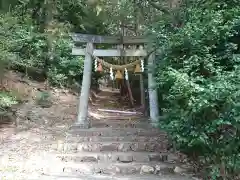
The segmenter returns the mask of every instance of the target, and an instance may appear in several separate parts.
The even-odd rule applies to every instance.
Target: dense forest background
[[[205,175],[214,179],[230,179],[239,178],[240,166],[240,40],[240,0],[164,0],[160,1],[150,0],[70,0],[66,1],[60,0],[0,0],[0,68],[1,78],[5,70],[12,69],[23,72],[28,76],[35,74],[52,85],[70,87],[81,84],[83,69],[83,59],[71,55],[72,42],[69,33],[75,32],[104,35],[119,35],[124,25],[127,35],[145,35],[152,41],[147,48],[157,48],[157,65],[155,71],[158,91],[161,116],[159,126],[169,132],[176,148],[187,154],[196,164],[196,169],[203,169]],[[1,89],[0,96],[0,108],[3,110],[18,102],[14,94]]]

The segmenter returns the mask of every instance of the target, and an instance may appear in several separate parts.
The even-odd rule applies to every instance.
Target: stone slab
[[[43,175],[42,174],[41,178],[37,178],[35,179],[28,176],[25,177],[27,177],[26,180],[37,180],[41,179],[46,180],[198,180],[197,178],[193,178],[185,176],[177,175],[163,175],[159,176],[155,175],[130,175],[120,176],[116,175],[112,176],[106,175],[95,175],[97,174],[89,175],[74,175],[66,173],[62,173],[64,174]]]
[[[144,171],[144,174],[153,174],[155,173],[155,169],[158,168],[158,173],[170,174],[174,174],[174,170],[175,166],[173,164],[163,163],[65,163],[63,170],[63,172],[71,173],[84,174],[102,174],[115,175],[119,174],[123,175],[140,174],[143,170],[144,169],[151,169],[151,171]]]
[[[66,154],[57,154],[56,157],[61,159],[63,161],[70,162],[68,161],[77,162],[121,162],[125,163],[136,162],[168,162],[167,157],[168,159],[169,154],[165,153],[156,153],[140,152],[142,153],[134,152],[101,152],[97,153],[91,152],[80,152],[82,153]],[[170,155],[170,157],[174,156]],[[171,159],[170,158],[170,163],[171,161]]]
[[[56,145],[57,144],[52,144],[51,147],[52,148],[58,151],[63,152],[103,152],[107,151],[120,152],[161,152],[159,153],[167,152],[167,143],[159,142],[161,143],[155,142],[156,143],[150,142],[91,142],[75,143],[61,142]]]
[[[159,142],[166,141],[167,137],[167,136],[163,134],[156,137],[140,136],[113,136],[109,137],[99,136],[69,136],[65,139],[69,142],[78,142],[76,143],[83,142],[105,142],[114,141],[118,142],[120,141],[142,142]]]
[[[70,129],[68,132],[69,135],[87,136],[111,136],[109,137],[116,136],[147,136],[151,137],[156,136],[160,136],[163,134],[167,134],[159,130],[154,128],[145,129],[139,128],[112,128],[108,127],[110,128],[99,128],[81,129]]]

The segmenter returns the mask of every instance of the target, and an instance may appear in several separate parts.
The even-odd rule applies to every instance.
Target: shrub
[[[160,121],[161,127],[167,130],[176,144],[176,147],[188,155],[208,170],[211,179],[235,179],[240,171],[240,83],[240,79],[239,75],[240,71],[240,14],[239,1],[235,1],[234,5],[228,2],[213,0],[211,1],[196,1],[189,3],[187,7],[182,8],[182,19],[180,23],[180,27],[163,20],[158,22],[151,30],[154,35],[157,39],[156,43],[161,49],[156,76],[160,94],[162,101],[160,102],[162,115],[165,119]]]
[[[68,85],[73,84],[76,82],[80,82],[82,77],[83,69],[83,57],[77,57],[72,55],[71,52],[71,45],[72,43],[69,38],[63,38],[58,38],[55,43],[54,46],[55,51],[54,52],[54,59],[51,64],[49,68],[49,74],[48,74],[50,81],[53,85],[65,86]]]
[[[18,103],[16,99],[16,97],[12,96],[12,94],[5,92],[0,92],[0,108],[2,108],[2,109],[11,107],[13,105]]]
[[[10,67],[16,70],[23,71],[27,75],[31,76],[31,74],[38,73],[34,76],[41,76],[48,77],[50,81],[53,85],[61,86],[65,86],[76,81],[79,82],[81,79],[83,67],[83,62],[82,58],[78,58],[71,55],[71,46],[72,42],[64,27],[69,25],[59,23],[56,25],[58,28],[58,32],[54,34],[52,39],[53,51],[53,60],[47,64],[47,68],[45,62],[48,55],[47,50],[47,40],[49,37],[44,33],[40,33],[37,26],[32,23],[32,19],[26,16],[19,18],[10,13],[9,14],[1,15],[0,20],[0,41],[3,53],[0,56],[1,62],[5,61],[9,63]],[[43,78],[37,77],[41,80]]]

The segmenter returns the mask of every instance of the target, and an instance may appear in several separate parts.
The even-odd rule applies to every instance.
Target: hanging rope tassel
[[[127,68],[125,68],[125,79],[128,80],[129,78]]]
[[[134,73],[141,73],[142,72],[139,64],[137,64],[135,69]]]
[[[120,70],[118,70],[115,76],[115,79],[123,79],[123,75],[121,74]]]

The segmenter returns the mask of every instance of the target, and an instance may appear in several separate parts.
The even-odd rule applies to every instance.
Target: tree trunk
[[[53,59],[53,36],[52,31],[53,13],[53,6],[54,8],[53,0],[45,0],[44,5],[44,11],[45,16],[43,29],[42,29],[45,34],[46,32],[46,37],[47,47],[46,56],[44,66],[44,70],[46,74],[47,78],[48,76],[48,69],[50,64]],[[45,88],[48,89],[49,89],[48,77],[47,80],[45,84]]]
[[[153,75],[155,56],[155,54],[153,53],[149,56],[148,63],[148,68],[152,68],[149,70],[148,71],[148,83],[149,101],[150,115],[151,123],[153,126],[157,126],[159,117],[159,113],[158,98],[157,92],[155,79]]]
[[[79,105],[78,120],[76,124],[78,126],[81,128],[89,128],[90,122],[89,124],[88,117],[88,103],[90,92],[91,83],[92,65],[92,61],[93,45],[92,43],[88,43],[86,48],[86,52],[87,52],[85,56],[84,65],[83,79],[82,82],[81,93],[79,101]]]

